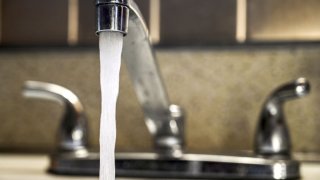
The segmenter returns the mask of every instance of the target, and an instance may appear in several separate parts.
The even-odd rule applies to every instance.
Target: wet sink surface
[[[0,180],[22,180],[20,179],[28,180],[96,180],[99,178],[93,177],[82,177],[66,176],[62,176],[52,175],[45,172],[47,168],[49,163],[49,159],[47,155],[14,155],[2,154],[0,157]],[[318,180],[320,177],[320,163],[302,163],[301,168],[302,180]],[[124,178],[118,178],[118,180],[128,180],[130,179]]]

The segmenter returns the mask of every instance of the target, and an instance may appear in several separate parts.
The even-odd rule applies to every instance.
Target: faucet
[[[164,85],[161,78],[154,53],[150,44],[147,27],[137,6],[133,0],[96,0],[97,14],[97,34],[104,32],[117,32],[121,33],[125,36],[122,56],[125,62],[134,86],[135,91],[139,102],[142,107],[145,116],[145,120],[148,130],[153,136],[155,149],[161,156],[170,157],[178,157],[182,154],[184,143],[184,112],[179,106],[170,104]]]
[[[260,121],[256,132],[255,141],[255,150],[256,154],[260,155],[271,156],[281,156],[290,158],[291,152],[291,142],[289,132],[286,124],[285,117],[283,111],[283,104],[288,100],[298,98],[307,95],[310,91],[310,85],[308,81],[304,78],[298,78],[297,80],[288,83],[281,86],[274,91],[269,97],[264,104],[262,111],[260,115]]]

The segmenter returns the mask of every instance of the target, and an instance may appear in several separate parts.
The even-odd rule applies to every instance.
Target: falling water
[[[116,105],[119,89],[119,75],[121,63],[121,55],[123,40],[123,36],[121,33],[113,32],[101,32],[99,36],[100,58],[100,75],[101,91],[102,105],[101,109],[100,132],[100,180],[115,180],[115,155],[114,157],[116,134]]]

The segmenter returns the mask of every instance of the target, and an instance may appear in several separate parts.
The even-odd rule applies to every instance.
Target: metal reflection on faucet
[[[26,81],[24,85],[23,93],[24,97],[30,98],[41,99],[49,100],[57,102],[64,106],[65,110],[64,115],[59,128],[58,135],[56,153],[65,152],[70,152],[75,153],[82,152],[82,153],[87,151],[88,142],[87,131],[87,119],[84,113],[84,109],[78,97],[74,93],[67,89],[61,86],[55,84],[36,81]]]
[[[124,34],[125,36],[128,32],[128,28],[129,10],[129,5],[128,0],[96,0],[97,12],[97,19],[98,17],[97,26],[97,34],[98,34],[105,31],[112,32],[119,32]]]
[[[286,166],[287,168],[286,164],[279,162],[281,163],[277,163],[273,165],[273,170],[274,174],[273,178],[276,179],[285,179],[287,177],[287,173],[286,173],[287,171]]]
[[[299,78],[296,80],[283,85],[275,90],[269,97],[266,101],[260,116],[260,119],[256,133],[255,146],[255,152],[259,155],[268,155],[266,156],[280,155],[290,157],[291,143],[289,132],[286,124],[285,117],[283,111],[283,106],[284,102],[288,100],[293,99],[307,95],[310,91],[310,85],[308,81],[304,78]]]

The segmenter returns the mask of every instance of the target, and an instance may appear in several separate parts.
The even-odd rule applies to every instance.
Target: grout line
[[[76,45],[78,44],[78,40],[79,36],[78,37],[79,31],[79,0],[68,0],[68,35],[67,40],[69,45]]]
[[[237,0],[237,4],[236,21],[236,38],[237,42],[242,43],[243,43],[246,41],[247,31],[247,0]]]
[[[150,28],[150,36],[152,44],[158,44],[160,41],[160,0],[149,0],[150,4],[150,16],[149,20]]]

